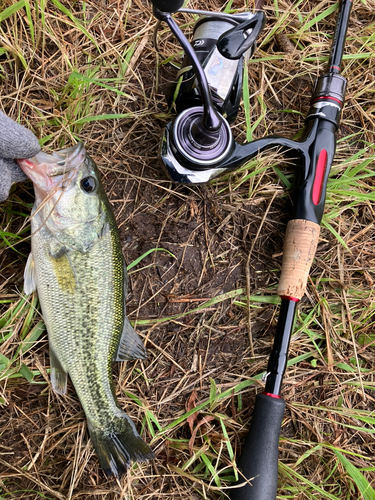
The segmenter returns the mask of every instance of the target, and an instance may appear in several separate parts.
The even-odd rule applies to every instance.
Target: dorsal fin
[[[127,317],[125,317],[124,325],[115,361],[121,361],[137,359],[147,359],[147,352],[140,338],[131,325]]]

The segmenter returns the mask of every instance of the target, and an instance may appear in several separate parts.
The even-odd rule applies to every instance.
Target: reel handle
[[[180,9],[183,6],[184,0],[151,0],[152,2],[153,7],[157,9],[162,12],[169,13],[173,13]]]
[[[258,36],[263,29],[266,21],[265,16],[263,12],[257,12],[251,19],[247,20],[220,36],[218,40],[217,47],[219,51],[225,58],[233,60],[238,59],[254,45]]]
[[[155,8],[154,9],[154,14],[156,18],[167,23],[169,27],[181,45],[185,52],[189,56],[197,78],[202,95],[203,105],[203,110],[201,122],[201,131],[206,131],[208,134],[220,131],[222,122],[222,118],[213,106],[211,94],[207,79],[203,69],[193,49],[177,24],[172,17],[170,13],[162,12]]]

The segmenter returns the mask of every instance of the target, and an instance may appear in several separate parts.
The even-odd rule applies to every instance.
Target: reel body
[[[235,120],[238,113],[242,91],[243,71],[244,65],[254,53],[256,42],[236,59],[231,59],[223,55],[217,46],[218,40],[221,36],[239,25],[243,22],[244,14],[239,18],[235,15],[228,17],[222,18],[206,16],[199,19],[194,28],[193,37],[191,44],[205,73],[210,89],[214,106],[226,119],[230,123]],[[203,106],[199,86],[188,54],[184,56],[181,68],[177,75],[177,82],[170,87],[167,93],[167,98],[170,108],[174,103],[178,114],[191,107]],[[249,21],[255,16],[248,12],[247,17]]]

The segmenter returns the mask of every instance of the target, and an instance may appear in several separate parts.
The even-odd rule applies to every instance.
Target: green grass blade
[[[86,123],[106,120],[123,119],[134,119],[134,114],[132,113],[125,113],[123,114],[107,114],[92,116],[86,116],[79,119],[71,123],[72,126]]]
[[[163,251],[167,253],[176,259],[175,255],[169,251],[165,249],[161,248],[154,248],[147,251],[130,264],[126,267],[128,271],[137,265],[146,257],[152,253],[158,251]]]
[[[245,114],[246,130],[246,138],[248,142],[253,140],[252,139],[251,117],[250,106],[249,82],[248,75],[249,68],[248,64],[244,64],[243,73],[243,105]]]
[[[6,356],[1,353],[0,354],[0,372],[4,371],[4,370],[8,369],[8,368],[11,364],[11,360],[6,357]]]
[[[298,482],[301,486],[307,486],[311,491],[313,496],[309,498],[318,498],[321,500],[325,499],[334,500],[342,500],[342,499],[324,490],[320,487],[315,484],[296,472],[286,465],[279,461],[279,468],[282,472],[284,474],[288,477],[294,482]]]
[[[0,22],[8,18],[14,14],[21,9],[25,7],[25,0],[21,0],[12,5],[1,12],[0,13]]]
[[[302,29],[298,32],[298,36],[301,36],[302,33],[308,31],[312,27],[319,23],[319,21],[323,20],[324,19],[336,11],[339,5],[339,3],[335,3],[335,4],[328,8],[317,16],[315,17],[304,25]]]
[[[349,247],[347,245],[340,235],[337,232],[325,218],[323,215],[322,224],[322,225],[328,229],[335,237],[341,244],[344,248],[350,251]]]
[[[126,93],[117,89],[106,84],[100,79],[91,78],[74,71],[73,71],[69,77],[68,82],[70,84],[75,85],[77,82],[92,83],[105,89],[113,92],[119,95],[127,98],[133,101],[134,99],[133,97]]]
[[[199,312],[224,301],[228,299],[235,299],[235,297],[244,293],[244,289],[240,289],[234,290],[218,296],[189,311],[171,316],[162,318],[141,320],[137,320],[137,325],[150,325],[181,318],[187,315]],[[278,304],[281,300],[279,296],[272,295],[266,296],[250,296],[250,301],[262,303],[273,304]],[[242,307],[246,307],[245,303],[234,301],[235,305],[238,305]],[[247,298],[243,296],[243,300],[247,300]]]
[[[207,468],[213,477],[215,482],[218,487],[221,487],[221,482],[219,477],[215,469],[210,460],[206,454],[202,453],[201,457]]]
[[[46,329],[45,325],[43,321],[39,321],[20,345],[16,353],[20,352],[24,354],[30,349],[34,346],[35,342],[36,343],[46,330]]]
[[[78,19],[62,4],[57,0],[50,0],[56,7],[72,21],[76,28],[89,38],[91,42],[95,45],[98,50],[100,50],[98,45],[97,45],[96,41],[90,34]]]
[[[34,376],[33,372],[23,363],[20,368],[19,371],[20,374],[29,382],[30,382],[33,380]]]
[[[355,466],[343,455],[337,450],[333,450],[336,456],[340,462],[344,467],[349,475],[353,480],[358,488],[361,494],[365,500],[375,500],[375,491],[367,480]]]
[[[35,41],[34,26],[32,17],[31,12],[30,6],[30,2],[29,0],[25,0],[24,2],[25,4],[25,8],[29,26],[30,33],[33,44],[34,48],[35,46]]]

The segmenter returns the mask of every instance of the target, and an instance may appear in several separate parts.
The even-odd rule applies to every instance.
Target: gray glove
[[[30,158],[34,156],[41,150],[37,139],[33,133],[24,127],[18,124],[0,111],[0,202],[7,199],[11,185],[16,182],[24,181],[28,178],[19,167],[15,159]]]

